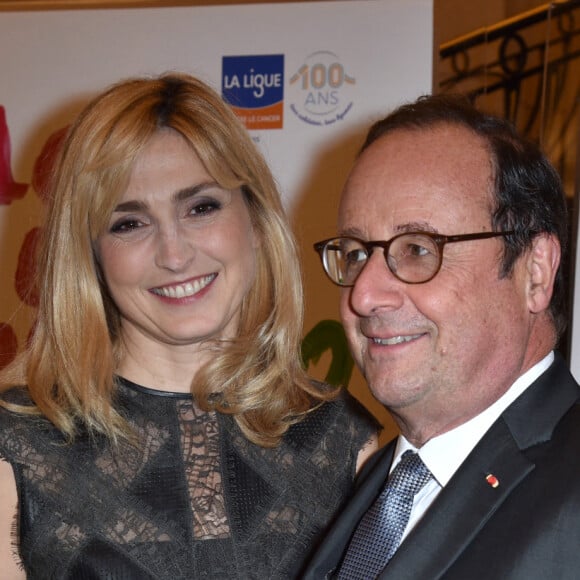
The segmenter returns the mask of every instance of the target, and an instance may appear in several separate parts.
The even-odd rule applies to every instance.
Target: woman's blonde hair
[[[257,272],[254,284],[242,302],[238,338],[215,345],[216,355],[196,376],[191,389],[200,406],[232,414],[247,438],[263,446],[275,445],[287,428],[311,408],[315,401],[329,399],[332,395],[317,388],[307,379],[299,354],[303,315],[302,283],[295,242],[289,228],[274,179],[247,131],[219,95],[198,79],[184,74],[173,73],[154,78],[128,79],[109,88],[87,106],[67,133],[51,183],[48,212],[38,263],[40,300],[36,325],[31,344],[19,362],[36,408],[72,440],[79,421],[94,432],[104,433],[113,440],[130,435],[126,424],[114,409],[115,370],[122,354],[119,313],[101,278],[94,250],[96,239],[106,230],[112,213],[126,187],[137,156],[159,130],[170,128],[179,133],[191,146],[211,176],[225,189],[241,188],[254,226],[261,242],[257,251]]]

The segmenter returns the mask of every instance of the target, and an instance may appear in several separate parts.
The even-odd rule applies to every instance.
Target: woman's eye
[[[135,230],[143,226],[143,222],[135,218],[125,218],[117,221],[111,226],[110,231],[113,233],[121,233],[130,232]]]
[[[194,204],[190,211],[190,215],[200,215],[202,216],[210,214],[217,210],[221,209],[221,205],[218,201],[212,200],[205,200],[203,201],[199,201]]]

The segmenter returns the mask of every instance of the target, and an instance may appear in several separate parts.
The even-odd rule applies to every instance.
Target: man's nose
[[[382,247],[375,247],[371,253],[366,263],[357,278],[350,292],[350,306],[358,316],[370,316],[379,309],[397,309],[403,304],[405,284],[393,275],[387,265]]]

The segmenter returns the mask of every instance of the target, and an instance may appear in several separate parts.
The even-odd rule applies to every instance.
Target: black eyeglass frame
[[[399,233],[388,240],[365,241],[359,238],[352,236],[339,236],[323,240],[314,244],[315,251],[319,254],[323,268],[326,274],[331,281],[341,287],[350,287],[354,286],[358,277],[364,268],[375,247],[379,247],[383,249],[383,255],[386,264],[389,270],[398,280],[408,284],[421,284],[426,283],[433,279],[439,272],[443,261],[443,249],[446,244],[451,243],[514,235],[516,232],[512,230],[497,232],[483,232],[453,235],[444,235],[432,232],[418,231],[412,231]],[[395,272],[392,269],[388,259],[388,251],[392,243],[396,240],[406,235],[419,235],[428,237],[434,242],[438,250],[438,262],[437,267],[434,272],[428,279],[417,282],[410,282],[402,278]],[[349,284],[341,283],[333,278],[328,271],[326,265],[324,257],[326,246],[331,242],[344,239],[358,242],[367,251],[367,259],[353,282]]]

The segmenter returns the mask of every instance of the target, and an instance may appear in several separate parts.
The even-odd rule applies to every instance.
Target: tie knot
[[[408,449],[402,456],[401,459],[389,477],[387,484],[390,488],[400,489],[404,492],[410,493],[414,496],[427,482],[431,477],[431,473],[421,459],[418,454]]]

